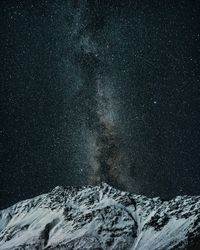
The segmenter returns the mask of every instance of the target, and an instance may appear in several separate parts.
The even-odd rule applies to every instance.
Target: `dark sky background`
[[[122,178],[126,190],[151,196],[159,195],[165,199],[181,194],[200,194],[200,73],[199,69],[200,49],[200,5],[198,0],[157,1],[153,0],[131,1],[99,1],[76,1],[54,0],[29,1],[0,1],[1,39],[0,53],[1,111],[1,126],[0,130],[1,142],[0,189],[0,208],[6,207],[20,200],[46,192],[58,185],[76,185],[91,184],[93,177],[97,172],[91,170],[94,160],[101,170],[101,180],[111,182],[114,186],[118,176],[110,165],[109,170],[114,177],[104,177],[111,174],[100,165],[110,153],[118,161],[119,171],[127,172],[131,179]],[[91,141],[95,137],[97,142],[97,147]],[[121,160],[117,155],[122,155],[126,160]],[[106,145],[115,147],[110,151]]]

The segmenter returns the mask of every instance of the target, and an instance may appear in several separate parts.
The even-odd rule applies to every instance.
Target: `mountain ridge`
[[[37,196],[37,197],[19,202],[8,208],[0,211],[0,250],[39,249],[55,250],[59,249],[90,250],[129,250],[154,250],[181,249],[196,250],[200,249],[200,196],[178,196],[168,201],[162,201],[159,197],[151,198],[141,195],[137,195],[118,190],[105,183],[95,186],[71,187],[65,187],[57,186],[51,192]]]

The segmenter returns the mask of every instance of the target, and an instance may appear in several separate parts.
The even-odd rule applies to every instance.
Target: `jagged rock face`
[[[69,250],[73,249],[78,250],[124,250],[129,249],[136,250],[151,250],[182,249],[200,249],[200,197],[179,196],[172,200],[168,201],[162,201],[158,198],[148,198],[144,196],[134,195],[114,189],[106,184],[94,187],[68,188],[57,187],[48,194],[41,195],[35,198],[23,201],[7,209],[0,211],[0,250],[28,249]]]

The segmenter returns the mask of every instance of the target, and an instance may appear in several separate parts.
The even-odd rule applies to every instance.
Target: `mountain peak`
[[[0,211],[0,249],[4,250],[23,249],[47,249],[51,250],[62,249],[89,250],[100,249],[116,250],[118,249],[147,250],[166,249],[199,249],[200,237],[200,196],[180,196],[168,201],[162,201],[159,197],[153,198],[148,198],[144,196],[132,194],[118,190],[110,186],[106,183],[102,183],[98,186],[68,187],[57,186],[49,193],[38,196],[32,199],[22,201],[6,209]]]

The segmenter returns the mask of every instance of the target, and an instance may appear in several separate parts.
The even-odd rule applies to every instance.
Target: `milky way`
[[[105,182],[125,190],[150,196],[160,196],[167,198],[182,194],[197,195],[200,191],[200,153],[200,111],[199,71],[200,47],[200,6],[198,0],[167,1],[129,0],[95,0],[15,1],[1,0],[0,4],[1,32],[1,97],[1,123],[0,133],[2,145],[0,149],[2,156],[0,166],[0,206],[4,207],[20,200],[46,192],[58,185],[78,186]]]
[[[94,127],[89,130],[88,147],[88,153],[90,157],[89,159],[92,170],[89,175],[89,177],[93,184],[100,182],[106,182],[114,185],[115,186],[126,186],[125,181],[122,177],[124,177],[127,169],[126,155],[123,146],[123,140],[121,137],[117,122],[115,118],[116,114],[115,112],[116,107],[113,107],[113,102],[112,98],[113,90],[108,88],[110,83],[108,79],[102,78],[101,80],[97,79],[97,88],[96,99],[97,105],[96,109],[97,121]],[[89,151],[93,152],[92,155]]]
[[[76,49],[77,49],[78,57],[81,58],[79,64],[81,69],[85,74],[82,79],[83,85],[77,94],[76,99],[80,103],[81,97],[86,103],[86,107],[84,111],[88,116],[83,116],[82,128],[85,132],[84,136],[86,136],[86,144],[84,146],[87,156],[85,173],[86,171],[88,174],[87,178],[89,184],[96,184],[102,182],[106,182],[115,186],[121,187],[134,186],[134,182],[128,175],[128,159],[123,146],[124,143],[118,122],[119,110],[115,99],[116,95],[113,80],[111,77],[113,73],[108,71],[108,63],[106,59],[102,59],[100,55],[102,48],[98,41],[93,39],[92,29],[91,25],[96,25],[96,23],[91,24],[90,15],[86,15],[85,10],[88,3],[82,4],[78,7],[78,21],[75,26],[81,28],[78,32],[79,37]],[[87,92],[92,94],[88,96]],[[102,29],[103,25],[99,28]]]

